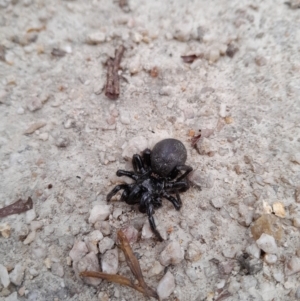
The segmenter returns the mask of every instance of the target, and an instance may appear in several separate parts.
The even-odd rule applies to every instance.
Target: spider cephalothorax
[[[178,192],[185,192],[189,188],[189,184],[186,176],[192,171],[192,167],[185,165],[187,157],[187,152],[185,147],[179,140],[173,139],[164,139],[156,144],[152,150],[146,149],[141,156],[137,154],[133,155],[132,162],[134,171],[117,170],[117,176],[126,176],[131,178],[136,182],[131,184],[121,184],[116,186],[106,197],[108,202],[118,191],[124,189],[120,199],[130,205],[139,204],[139,208],[140,212],[147,213],[151,228],[159,240],[163,240],[160,234],[156,228],[155,222],[153,217],[154,209],[162,206],[162,198],[165,198],[173,204],[176,210],[180,210],[182,203]],[[171,195],[175,193],[175,197]]]

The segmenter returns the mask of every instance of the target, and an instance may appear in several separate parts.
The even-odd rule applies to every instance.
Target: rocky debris
[[[39,129],[45,126],[46,124],[47,123],[43,121],[40,121],[36,122],[31,125],[24,131],[24,135],[29,135],[33,133]]]
[[[8,273],[7,268],[1,264],[0,265],[0,279],[2,284],[4,288],[7,288],[8,287],[10,283],[10,279]]]
[[[21,263],[17,263],[19,264],[16,264],[13,270],[9,275],[10,277],[10,281],[17,286],[20,286],[22,283],[24,277],[24,273],[25,269]]]
[[[74,244],[74,245],[69,254],[69,255],[74,262],[76,262],[78,261],[88,253],[88,249],[85,243],[81,241],[76,241]]]
[[[115,243],[112,239],[108,237],[104,237],[99,243],[99,249],[101,254],[105,253],[105,252],[113,247]]]
[[[118,259],[118,251],[116,248],[111,250],[106,251],[104,255],[102,255],[101,262],[101,267],[103,272],[105,273],[112,274],[116,274],[118,271],[119,262]]]
[[[242,219],[241,224],[246,225],[244,226],[248,226],[252,223],[253,217],[253,213],[254,213],[252,208],[242,203],[239,203],[239,213]]]
[[[188,177],[192,184],[199,188],[203,188],[210,189],[214,186],[214,180],[213,176],[209,173],[205,173],[197,169],[198,170],[193,171]]]
[[[277,262],[277,256],[273,254],[265,254],[264,258],[265,262],[269,264],[273,264]]]
[[[111,212],[111,206],[109,205],[96,205],[92,208],[89,219],[89,223],[92,224],[96,223],[98,221],[102,221],[106,220],[109,216]]]
[[[159,260],[162,265],[166,266],[171,265],[169,264],[175,265],[181,262],[184,258],[184,252],[181,248],[180,244],[176,241],[171,241],[162,252],[160,256]]]
[[[94,225],[94,227],[95,229],[100,231],[103,235],[103,236],[107,236],[110,235],[111,231],[111,227],[108,221],[97,221]]]
[[[0,224],[0,231],[1,235],[5,238],[9,238],[11,233],[11,228],[9,224],[7,223],[2,223],[4,224]]]
[[[18,301],[19,300],[18,297],[18,293],[17,292],[13,292],[13,293],[6,297],[5,300],[6,301]]]
[[[34,207],[33,209],[26,211],[25,216],[25,220],[27,224],[30,224],[36,217],[36,213]]]
[[[149,239],[154,235],[152,231],[148,220],[146,221],[145,222],[142,229],[142,236],[141,234],[142,239]]]
[[[138,231],[132,226],[130,225],[122,229],[122,231],[125,235],[130,243],[136,243],[138,239]]]
[[[157,292],[160,299],[160,300],[164,300],[168,298],[173,292],[175,289],[175,280],[173,275],[168,271],[163,277],[160,281],[157,287]]]
[[[103,236],[101,232],[99,230],[95,230],[90,233],[89,234],[85,239],[85,243],[89,251],[90,252],[94,252],[96,255],[99,251],[98,250],[98,244],[101,239],[102,241]]]
[[[286,276],[290,276],[292,275],[300,272],[300,258],[293,256],[292,258],[287,261],[285,268],[285,272]]]
[[[284,218],[286,214],[285,212],[284,205],[280,202],[275,202],[272,206],[273,211],[275,215],[279,217]]]
[[[35,230],[34,232],[33,230],[32,233],[31,231],[23,242],[26,246],[27,245],[31,243],[35,240],[36,234]]]
[[[106,36],[105,32],[103,32],[99,31],[99,32],[90,33],[87,37],[86,43],[87,42],[89,44],[94,45],[99,44],[105,42],[106,38]]]
[[[251,232],[255,240],[259,239],[262,234],[264,233],[272,236],[278,241],[282,240],[283,235],[283,231],[281,222],[280,218],[276,217],[275,215],[269,214],[265,214],[260,217],[252,224],[251,228]]]
[[[195,242],[191,242],[188,246],[187,250],[185,254],[185,258],[190,261],[193,262],[194,262],[198,261],[201,257],[202,254],[200,249],[196,243]]]
[[[150,277],[155,276],[153,275],[158,275],[163,272],[164,268],[160,263],[161,262],[155,261],[154,262],[151,269],[149,270],[148,275]]]
[[[223,207],[224,203],[224,201],[222,197],[216,197],[212,199],[211,202],[211,203],[213,206],[214,207],[217,209],[219,209]]]
[[[138,154],[145,150],[148,146],[148,143],[146,138],[142,136],[137,136],[128,141],[128,143],[123,147],[122,157],[126,159],[127,160],[131,160],[133,155],[136,154]]]
[[[246,252],[250,255],[258,259],[260,258],[261,252],[260,248],[258,247],[256,243],[254,243],[250,245],[246,248]]]
[[[37,97],[34,97],[30,99],[27,102],[27,107],[29,111],[34,112],[42,108],[43,104],[41,100]]]
[[[115,210],[114,208],[113,214],[112,214],[115,219],[119,219],[118,218],[122,213],[122,208],[116,208]]]
[[[191,282],[195,282],[199,277],[196,272],[194,268],[192,267],[188,267],[185,271],[186,274],[189,278]]]
[[[273,236],[263,233],[260,238],[256,241],[258,247],[264,251],[264,252],[272,254],[276,254],[278,252],[278,248],[275,240]]]
[[[81,272],[86,271],[93,271],[100,272],[100,267],[99,263],[98,258],[95,253],[91,252],[85,256],[78,261],[73,263],[73,267],[77,277],[81,279],[86,283],[94,286],[98,286],[101,282],[102,280],[98,278],[87,277],[81,278],[79,276]]]

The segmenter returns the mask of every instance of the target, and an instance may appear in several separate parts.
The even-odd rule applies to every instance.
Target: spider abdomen
[[[166,177],[170,175],[175,168],[180,165],[184,165],[187,159],[187,152],[185,147],[182,142],[176,139],[168,138],[170,139],[165,139],[157,143],[154,147],[152,151],[151,158],[151,166],[153,170],[157,174],[162,177]]]

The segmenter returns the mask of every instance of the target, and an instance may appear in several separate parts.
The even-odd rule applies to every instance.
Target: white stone
[[[109,205],[95,205],[92,209],[90,214],[89,221],[90,224],[94,224],[97,221],[102,221],[106,220],[109,216],[111,211],[111,206]]]
[[[300,272],[300,258],[294,256],[286,263],[285,272],[286,276],[290,276],[299,272]]]
[[[97,221],[94,225],[94,227],[95,229],[100,231],[104,236],[110,235],[111,231],[111,227],[108,221]]]
[[[175,289],[175,280],[173,275],[168,271],[163,277],[160,281],[157,287],[157,292],[160,299],[161,300],[163,300],[167,298],[172,294]]]
[[[211,200],[211,204],[217,209],[219,209],[223,207],[224,202],[222,197],[216,197]]]
[[[130,115],[129,113],[125,111],[121,111],[120,114],[120,119],[121,123],[125,125],[129,125],[130,123]]]
[[[14,268],[14,269],[10,274],[10,281],[17,286],[20,286],[22,283],[24,275],[24,268],[21,263],[18,263]]]
[[[115,249],[109,250],[102,256],[101,263],[102,271],[105,273],[112,274],[116,274],[118,271],[118,267],[119,263],[118,258],[118,251],[115,247]]]
[[[194,268],[192,267],[190,267],[185,270],[187,271],[185,271],[191,282],[195,282],[199,277],[196,272]]]
[[[0,265],[0,279],[2,284],[4,288],[7,288],[9,286],[10,282],[9,276],[6,267],[1,264]]]
[[[251,255],[256,258],[259,259],[261,254],[261,249],[256,245],[258,244],[254,243],[252,244],[248,246],[247,245],[246,252],[250,255]]]
[[[2,223],[4,224],[0,224],[0,231],[1,235],[5,238],[9,238],[11,233],[11,228],[9,224],[7,223]]]
[[[51,266],[51,272],[55,275],[62,278],[64,275],[64,270],[62,264],[59,262],[54,262]]]
[[[85,242],[87,247],[89,251],[90,252],[94,252],[95,254],[99,253],[98,248],[98,244],[99,242],[103,237],[102,233],[98,230],[94,230],[85,238]]]
[[[30,227],[31,231],[35,231],[42,228],[43,226],[43,222],[41,221],[33,221],[30,223]]]
[[[69,254],[69,255],[73,261],[78,261],[88,253],[88,249],[85,243],[81,241],[76,241],[74,244],[74,245]]]
[[[277,256],[273,254],[266,254],[264,257],[265,262],[269,264],[273,264],[277,262]]]
[[[24,245],[30,244],[30,243],[34,241],[36,236],[36,232],[35,231],[31,231],[33,232],[30,232],[26,238],[23,243],[24,243]]]
[[[17,292],[13,292],[13,293],[9,295],[9,296],[4,299],[4,301],[18,301],[18,296]]]
[[[184,251],[182,250],[180,245],[179,242],[175,241],[171,242],[167,245],[167,246],[162,252],[160,256],[159,260],[162,265],[167,266],[171,264],[174,265],[180,263],[184,258]]]
[[[128,159],[131,160],[133,155],[136,154],[138,154],[145,150],[148,146],[148,143],[146,138],[142,136],[138,136],[129,140],[129,141],[123,150],[122,157],[128,160]]]
[[[200,249],[196,243],[192,242],[188,245],[188,247],[185,256],[186,259],[190,261],[194,262],[198,261],[201,257],[202,254],[201,253]]]
[[[136,243],[138,239],[138,230],[133,227],[133,226],[130,225],[122,229],[122,231],[125,235],[130,243]]]
[[[35,209],[31,209],[31,210],[26,211],[25,218],[26,223],[29,224],[36,218],[36,214]]]
[[[152,276],[160,274],[164,269],[164,268],[158,261],[154,261],[154,262],[151,269],[149,270],[148,275],[149,277],[153,277]]]
[[[110,249],[114,246],[114,242],[111,238],[107,237],[104,237],[99,243],[99,249],[101,254],[102,254],[106,251]]]
[[[103,32],[94,32],[96,33],[92,33],[87,36],[87,43],[92,44],[99,44],[105,42],[106,38],[106,34]]]
[[[153,232],[152,232],[148,219],[144,224],[142,230],[142,236],[141,234],[142,239],[148,239],[152,237],[153,236]]]
[[[100,267],[97,255],[92,252],[90,252],[85,256],[77,262],[74,263],[74,269],[77,276],[78,277],[81,272],[86,271],[93,271],[100,272]],[[102,280],[98,278],[90,277],[83,277],[80,279],[83,279],[85,283],[95,286],[98,286],[101,282]]]
[[[267,234],[263,233],[260,237],[256,242],[259,248],[263,250],[264,252],[272,254],[276,254],[278,250],[276,242],[273,236],[271,236]]]
[[[122,213],[122,209],[121,208],[118,208],[114,209],[113,214],[113,216],[116,220]]]

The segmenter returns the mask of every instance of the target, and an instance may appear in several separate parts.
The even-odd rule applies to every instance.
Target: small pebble
[[[4,301],[18,301],[19,299],[18,300],[18,296],[17,292],[13,292],[13,293],[6,297]]]
[[[209,62],[213,63],[219,60],[220,57],[220,53],[219,49],[215,48],[216,49],[211,49],[209,53]]]
[[[85,238],[85,242],[87,247],[90,253],[91,252],[95,252],[93,253],[98,254],[98,244],[99,242],[103,237],[102,233],[98,230],[94,230]]]
[[[70,143],[70,139],[66,136],[60,136],[62,137],[58,137],[55,142],[55,145],[58,147],[63,148],[67,147]]]
[[[73,264],[74,269],[77,276],[78,277],[81,272],[86,271],[93,271],[100,272],[100,267],[97,255],[92,252],[90,252],[85,256],[78,261]],[[102,281],[102,279],[91,277],[81,277],[81,278],[84,282],[93,286],[98,286]]]
[[[138,230],[137,230],[132,226],[130,225],[122,229],[123,232],[127,238],[130,243],[136,243],[138,239]]]
[[[35,209],[31,209],[31,210],[26,211],[25,216],[25,220],[27,224],[29,224],[36,218],[36,214]]]
[[[109,205],[95,205],[92,209],[90,214],[89,221],[90,224],[94,224],[97,221],[102,221],[106,220],[109,216],[111,212],[111,206]]]
[[[273,254],[265,254],[264,258],[265,262],[269,264],[273,264],[277,262],[277,256]]]
[[[153,236],[153,232],[152,232],[148,219],[144,224],[142,230],[142,239],[149,239]]]
[[[250,245],[246,248],[246,252],[250,255],[251,255],[256,258],[259,259],[261,254],[261,252],[260,247],[259,249],[256,243],[254,243]]]
[[[99,243],[99,249],[101,254],[105,253],[107,250],[112,249],[112,248],[114,245],[115,244],[113,240],[112,239],[108,237],[104,237]]]
[[[122,209],[121,208],[118,208],[114,209],[113,214],[113,216],[116,220],[122,213]]]
[[[125,125],[129,125],[130,123],[130,117],[129,113],[125,111],[121,111],[120,114],[120,119],[121,123]]]
[[[0,231],[1,235],[5,238],[9,238],[11,233],[11,228],[9,224],[7,223],[2,223],[4,224],[0,224]]]
[[[36,232],[34,231],[32,231],[32,233],[31,231],[23,242],[24,245],[27,245],[34,241],[36,236]]]
[[[40,122],[37,122],[28,127],[24,132],[25,135],[28,135],[33,133],[37,130],[45,126],[46,124],[46,123],[42,121],[38,121]]]
[[[175,280],[173,275],[168,271],[163,277],[158,284],[157,289],[158,297],[159,295],[160,300],[163,300],[167,298],[172,294],[175,289]]]
[[[24,108],[20,107],[18,107],[17,112],[17,114],[21,115],[24,114],[25,111]],[[0,102],[1,102],[1,101],[0,100]]]
[[[220,117],[225,118],[226,116],[226,104],[222,103],[221,103],[220,107],[219,114]]]
[[[191,242],[188,246],[185,256],[186,259],[192,262],[194,262],[198,261],[201,257],[201,252],[198,246],[193,242]]]
[[[256,242],[259,248],[263,250],[264,252],[272,254],[276,254],[278,250],[276,242],[273,236],[271,236],[267,234],[263,233],[259,239]]]
[[[43,105],[39,98],[35,97],[27,101],[27,107],[29,111],[34,112],[42,108]]]
[[[191,282],[195,282],[199,277],[196,272],[194,268],[192,267],[190,267],[185,270],[185,271]]]
[[[12,272],[9,274],[10,278],[10,281],[17,286],[20,286],[22,283],[24,276],[24,271],[25,269],[21,263],[17,263]]]
[[[158,261],[154,261],[153,265],[152,263],[152,268],[149,270],[148,275],[150,277],[157,275],[163,272],[164,268]]]
[[[101,267],[103,272],[105,273],[112,274],[116,274],[118,271],[119,262],[118,261],[118,251],[115,247],[115,249],[109,250],[102,256],[101,263]]]
[[[275,202],[272,207],[273,207],[273,211],[276,216],[284,218],[286,214],[285,212],[284,205],[280,202]]]
[[[136,154],[138,154],[145,150],[148,146],[148,142],[146,138],[142,136],[138,136],[129,140],[127,144],[124,148],[122,154],[122,156],[124,159],[131,160],[133,155]]]
[[[267,61],[264,57],[260,56],[256,56],[255,58],[255,62],[257,66],[262,66],[266,65]]]
[[[94,225],[94,227],[95,229],[100,231],[104,236],[106,236],[110,235],[111,231],[111,227],[108,221],[97,221]]]
[[[286,264],[285,271],[286,276],[290,276],[300,272],[300,258],[294,256],[289,260],[288,260]]]
[[[171,265],[169,264],[175,265],[181,262],[184,258],[184,253],[180,246],[179,242],[175,241],[171,242],[170,242],[162,252],[160,255],[160,256],[159,260],[162,265],[166,266]]]
[[[44,263],[48,270],[49,268],[50,270],[52,263],[52,262],[50,258],[48,256],[44,261]]]
[[[220,209],[222,206],[223,208],[224,202],[222,197],[216,197],[211,200],[211,204],[217,209]]]
[[[74,244],[74,245],[69,254],[69,255],[73,261],[78,261],[88,253],[88,249],[85,243],[81,241],[76,241]]]
[[[64,123],[64,127],[67,129],[74,127],[75,127],[76,123],[75,120],[71,119],[67,119]]]
[[[1,264],[0,265],[0,279],[2,284],[4,288],[7,288],[9,286],[10,282],[10,280],[8,272],[6,267]]]
[[[105,42],[106,38],[106,34],[103,32],[94,32],[96,33],[92,33],[87,36],[87,43],[90,44],[99,44]]]

